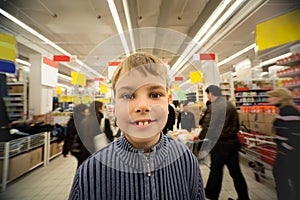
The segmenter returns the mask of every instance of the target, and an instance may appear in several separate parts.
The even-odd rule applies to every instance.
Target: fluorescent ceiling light
[[[127,56],[129,55],[129,50],[123,30],[118,13],[115,5],[114,0],[107,0],[107,1],[109,5],[110,10],[113,17],[114,22],[116,26],[118,33],[120,37],[121,41],[122,44],[124,49]]]
[[[31,63],[27,62],[29,61],[22,60],[18,58],[17,57],[16,62],[26,66],[31,66]]]
[[[72,81],[72,78],[68,76],[64,75],[60,73],[58,73],[58,77],[64,79],[71,81]]]
[[[256,47],[256,44],[254,44],[256,43],[252,44],[245,48],[240,51],[239,51],[231,56],[217,63],[218,68],[219,67],[224,64],[243,54],[248,51]]]
[[[188,55],[184,61],[179,65],[175,71],[177,71],[181,68],[182,68],[181,71],[189,65],[187,65],[186,64],[184,68],[183,67],[186,62],[185,60],[189,60],[208,40],[221,26],[235,11],[244,1],[245,0],[238,0],[231,5],[231,6],[222,16],[209,30]],[[230,1],[226,0],[222,2],[225,3],[230,3],[228,2]],[[175,75],[174,73],[173,75]]]
[[[1,14],[15,23],[26,30],[40,39],[57,50],[63,54],[68,56],[72,56],[71,54],[60,47],[48,39],[44,36],[39,33],[24,23],[7,12],[0,8],[0,14]],[[93,72],[98,78],[100,75],[100,74],[86,65],[83,65],[82,61],[81,61],[77,59],[75,61],[79,64],[86,68],[90,71]]]
[[[276,63],[277,60],[285,58],[292,55],[292,53],[287,53],[285,54],[284,54],[280,56],[275,57],[271,59],[264,61],[260,63],[260,67],[261,67],[272,64]]]
[[[223,0],[225,1],[221,2],[214,12],[213,12],[205,23],[199,30],[193,39],[189,44],[187,48],[184,51],[181,57],[178,58],[178,59],[173,66],[174,71],[177,71],[180,66],[180,65],[184,60],[184,59],[193,48],[195,45],[195,43],[199,41],[201,37],[203,37],[207,31],[224,10],[231,0]]]
[[[123,1],[124,12],[125,10],[125,15],[127,23],[129,34],[131,42],[131,44],[133,52],[135,52],[136,47],[135,46],[133,34],[132,30],[132,26],[131,21],[130,14],[128,6],[128,0],[123,0],[122,3]]]

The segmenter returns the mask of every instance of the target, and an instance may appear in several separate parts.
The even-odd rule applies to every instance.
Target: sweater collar
[[[146,154],[143,149],[137,149],[132,146],[127,140],[124,136],[120,136],[115,142],[116,153],[120,160],[134,169],[140,170],[145,164],[146,158]],[[165,158],[166,157],[168,153],[169,143],[168,138],[163,134],[162,133],[159,141],[155,146],[150,149],[150,153],[149,154],[150,160],[154,161],[156,166],[157,164],[159,167],[161,163],[164,162]]]

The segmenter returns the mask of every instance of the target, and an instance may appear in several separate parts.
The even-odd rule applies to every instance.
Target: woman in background
[[[300,164],[299,160],[300,152],[300,114],[296,106],[293,101],[293,97],[291,93],[288,89],[284,88],[277,88],[277,89],[267,92],[268,98],[269,103],[279,108],[278,114],[273,124],[273,128],[275,129],[275,140],[277,147],[278,152],[274,164],[273,169],[273,173],[275,180],[278,200],[292,200],[300,199],[300,172],[299,174]]]
[[[65,158],[69,152],[77,159],[78,164],[77,165],[77,169],[85,159],[91,155],[88,150],[84,146],[78,133],[79,127],[80,122],[86,117],[87,105],[83,104],[80,104],[76,106],[75,105],[73,113],[70,118],[67,124],[67,132],[66,136],[64,140],[64,144],[62,153]]]

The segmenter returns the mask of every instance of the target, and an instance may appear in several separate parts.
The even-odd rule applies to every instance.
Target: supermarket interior
[[[200,122],[207,111],[212,100],[206,87],[216,84],[221,90],[222,96],[233,105],[238,116],[239,130],[235,135],[241,145],[238,151],[239,163],[248,188],[249,198],[253,200],[268,200],[279,199],[273,168],[276,158],[279,153],[276,141],[280,137],[273,123],[277,120],[285,120],[277,103],[272,103],[269,99],[279,97],[269,92],[285,87],[291,96],[290,102],[298,113],[295,124],[299,127],[300,113],[300,0],[292,0],[123,0],[0,0],[0,189],[0,199],[48,199],[68,199],[77,167],[77,160],[70,151],[65,152],[69,122],[73,119],[73,126],[79,129],[74,121],[77,105],[86,104],[86,111],[91,104],[99,101],[104,107],[102,117],[107,118],[115,140],[121,137],[125,137],[118,127],[115,114],[113,76],[118,66],[133,53],[142,52],[153,55],[160,59],[168,71],[167,100],[175,112],[174,124],[166,132],[162,131],[167,137],[185,144],[198,161],[204,188],[207,184],[212,162],[209,152],[205,153],[196,150],[203,141],[198,134],[205,128]],[[224,176],[221,180],[222,187],[219,195],[216,199],[239,199],[231,172],[224,166]],[[193,128],[185,128],[183,124],[186,119],[182,118],[184,112],[191,113]],[[299,145],[296,140],[284,147],[290,150],[298,149],[293,144]],[[292,180],[291,193],[297,189]]]

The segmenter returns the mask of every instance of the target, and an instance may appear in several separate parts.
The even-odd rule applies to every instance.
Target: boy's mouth
[[[139,127],[145,127],[151,124],[153,121],[149,119],[144,119],[146,120],[138,120],[130,123],[134,125],[135,125]]]

